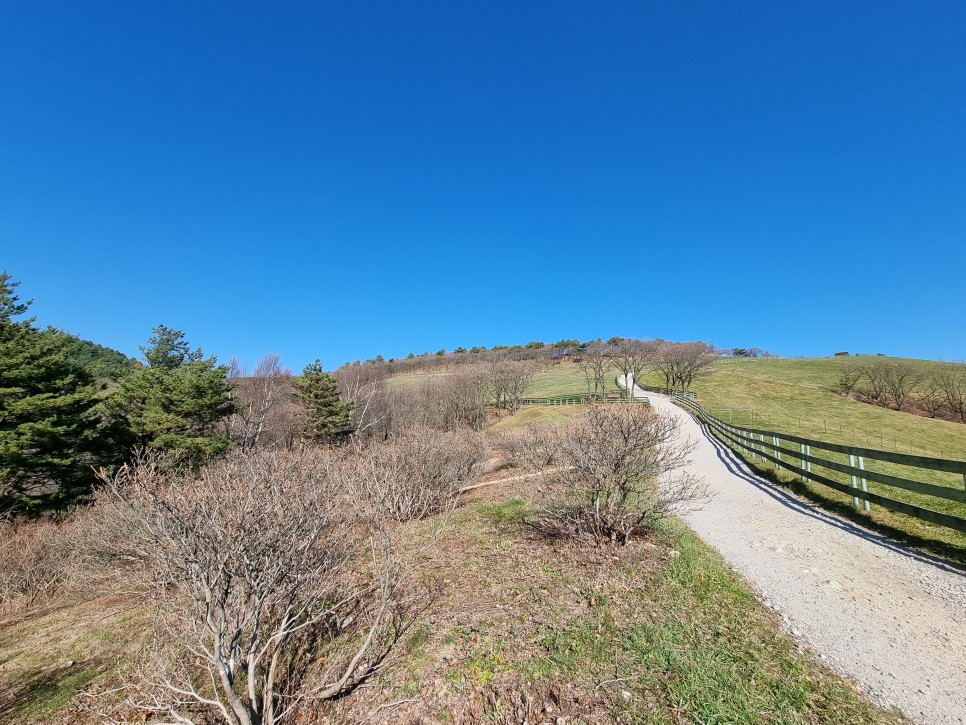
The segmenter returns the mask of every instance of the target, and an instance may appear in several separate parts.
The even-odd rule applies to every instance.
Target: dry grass
[[[356,696],[316,715],[331,722],[358,720],[401,723],[653,723],[730,722],[761,723],[898,723],[902,717],[864,703],[852,686],[831,673],[780,631],[775,615],[761,606],[738,578],[691,533],[676,525],[624,547],[552,547],[520,523],[535,502],[550,494],[550,484],[539,480],[474,491],[473,502],[456,514],[439,545],[423,562],[424,577],[441,582],[440,598],[411,631],[406,660]]]
[[[10,616],[0,622],[0,722],[12,725],[27,722],[59,723],[97,722],[96,717],[87,710],[85,699],[76,697],[79,691],[105,688],[116,682],[117,674],[139,655],[150,637],[153,613],[138,595],[114,594],[87,600],[64,599],[48,607]]]

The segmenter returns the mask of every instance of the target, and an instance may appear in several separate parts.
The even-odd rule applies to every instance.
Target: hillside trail
[[[883,705],[896,707],[915,722],[941,725],[966,723],[966,576],[955,567],[939,559],[912,550],[801,499],[755,475],[741,459],[709,434],[693,417],[664,396],[635,388],[635,396],[647,397],[655,409],[679,418],[684,434],[697,443],[687,470],[703,477],[714,497],[699,510],[683,516],[689,525],[754,587],[765,604],[780,614],[787,630],[810,648],[834,670],[855,682],[871,699]]]

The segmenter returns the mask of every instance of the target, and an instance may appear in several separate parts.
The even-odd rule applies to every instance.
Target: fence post
[[[853,489],[858,488],[857,480],[855,475],[850,473],[850,484]],[[849,466],[854,468],[855,464],[855,456],[850,453],[849,456]],[[853,496],[853,504],[854,508],[859,509],[859,500],[857,496]]]
[[[780,443],[778,436],[772,436],[772,441],[775,448],[774,452],[777,459],[775,466],[776,474],[780,467],[781,458]]]
[[[811,472],[811,462],[809,461],[810,462],[806,462],[806,466],[805,466],[808,473],[809,475]],[[810,456],[810,447],[811,446],[807,445],[805,447],[805,451],[806,455]],[[809,478],[810,480],[810,475]]]
[[[806,447],[803,442],[800,446],[801,457],[800,461],[802,470],[801,477],[801,481],[804,482],[807,480],[805,473],[806,468],[805,453]]]
[[[861,477],[861,487],[864,492],[867,492],[867,481],[865,477]],[[861,456],[858,457],[859,468],[864,471],[864,458]],[[870,508],[870,503],[868,499],[864,499],[864,510],[869,512]]]

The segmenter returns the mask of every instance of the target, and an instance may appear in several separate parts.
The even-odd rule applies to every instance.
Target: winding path
[[[966,575],[946,562],[909,549],[802,500],[754,475],[741,459],[715,439],[695,419],[664,396],[635,388],[635,396],[646,396],[656,410],[679,417],[684,433],[697,442],[689,470],[703,477],[714,496],[704,508],[685,517],[690,526],[752,584],[765,604],[780,614],[787,629],[839,673],[851,679],[877,703],[897,707],[915,722],[941,725],[966,723]]]

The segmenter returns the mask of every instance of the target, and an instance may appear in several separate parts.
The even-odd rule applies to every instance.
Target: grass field
[[[834,392],[848,358],[775,359],[721,360],[714,365],[712,374],[696,382],[692,388],[707,411],[726,421],[830,442],[966,461],[966,425],[890,410],[849,399]],[[884,528],[890,535],[907,538],[911,544],[966,563],[966,534],[873,506],[870,513],[851,513],[851,498],[816,484],[796,485],[802,492],[829,506]],[[966,504],[946,500],[869,482],[869,490],[903,501],[966,518]],[[964,479],[958,475],[918,470],[913,472],[903,467],[869,462],[869,468],[962,490]],[[576,365],[564,363],[549,371],[546,379],[554,384],[545,386],[542,394],[557,394],[583,384],[583,376]],[[924,370],[941,363],[916,360],[902,360]],[[663,382],[653,372],[641,379],[644,384],[659,385]],[[815,472],[846,482],[845,476],[816,467]],[[846,463],[847,455],[819,453],[829,459]],[[777,477],[782,483],[793,484],[793,475],[783,472]]]
[[[525,488],[512,491],[485,489],[484,500],[458,511],[423,570],[446,585],[432,616],[417,624],[406,661],[378,683],[384,700],[401,704],[391,713],[394,721],[460,722],[677,723],[905,723],[900,713],[884,711],[864,701],[851,683],[842,680],[782,631],[776,615],[762,606],[744,582],[689,530],[673,523],[620,551],[589,547],[572,547],[540,540],[522,522],[533,510],[533,490]]]

